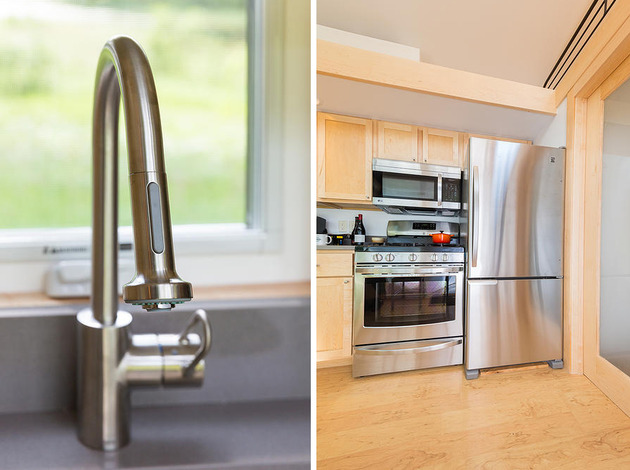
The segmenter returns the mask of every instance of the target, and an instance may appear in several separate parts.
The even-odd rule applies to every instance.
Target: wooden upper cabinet
[[[460,133],[459,138],[459,154],[460,168],[465,169],[468,165],[469,142],[470,134],[466,133]]]
[[[318,187],[317,191],[318,199],[324,199],[371,202],[372,176],[372,120],[347,116],[322,113],[318,113],[317,139],[318,171]]]
[[[382,121],[374,121],[374,157],[386,159],[410,161],[414,162],[421,161],[422,149],[422,131],[416,126],[406,124],[394,123]]]
[[[454,166],[460,167],[459,141],[460,139],[458,132],[426,128],[424,130],[424,144],[423,161],[426,163],[439,165]]]

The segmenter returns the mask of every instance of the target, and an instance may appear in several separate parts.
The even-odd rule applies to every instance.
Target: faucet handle
[[[202,326],[203,334],[200,346],[196,353],[192,362],[185,368],[184,373],[185,377],[192,375],[197,365],[206,355],[210,351],[211,345],[211,329],[210,324],[207,318],[207,312],[202,309],[197,309],[194,314],[189,323],[179,336],[179,343],[183,346],[189,345],[190,341],[188,335],[197,323]]]

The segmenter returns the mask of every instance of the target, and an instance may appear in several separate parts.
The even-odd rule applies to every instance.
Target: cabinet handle
[[[344,280],[344,284],[348,284],[349,282],[349,280]]]
[[[315,266],[319,268],[320,266],[320,264],[318,264]]]

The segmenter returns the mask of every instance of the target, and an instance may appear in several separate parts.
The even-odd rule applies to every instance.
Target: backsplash
[[[363,214],[363,222],[368,236],[387,236],[387,224],[389,220],[415,220],[431,222],[441,221],[450,222],[458,222],[461,220],[457,217],[431,216],[416,216],[391,214],[381,211],[363,210],[329,209],[317,208],[317,216],[322,217],[327,220],[327,230],[329,234],[335,234],[350,233],[353,229],[355,217],[360,213]],[[348,227],[345,231],[341,229],[345,221]]]

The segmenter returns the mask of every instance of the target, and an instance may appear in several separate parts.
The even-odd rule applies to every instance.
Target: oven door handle
[[[420,277],[425,277],[437,275],[454,274],[463,272],[463,267],[458,267],[454,268],[448,268],[424,269],[417,271],[411,271],[402,269],[394,271],[381,271],[377,273],[373,273],[373,268],[356,268],[354,273],[367,277],[411,277],[415,276]]]
[[[452,340],[426,346],[408,348],[406,343],[391,344],[386,346],[381,345],[359,346],[354,346],[354,354],[367,355],[391,355],[398,354],[421,353],[441,350],[456,346],[463,343],[463,341],[461,338]]]

